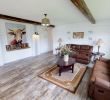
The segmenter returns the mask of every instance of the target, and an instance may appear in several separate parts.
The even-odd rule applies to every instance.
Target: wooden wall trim
[[[41,25],[41,22],[38,22],[26,19],[15,17],[2,14],[0,14],[0,19],[2,19],[14,21],[19,22],[32,24],[37,25]],[[55,27],[55,25],[51,25],[48,27]]]
[[[79,10],[92,24],[95,24],[96,22],[92,14],[86,4],[84,0],[71,0],[71,1]]]

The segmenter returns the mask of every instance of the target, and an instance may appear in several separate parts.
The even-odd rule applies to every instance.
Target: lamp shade
[[[104,43],[102,39],[98,39],[98,42],[97,40],[96,45],[100,46],[102,46],[100,45]]]
[[[59,43],[63,42],[61,38],[59,38],[58,40],[58,44]]]
[[[42,25],[45,26],[49,26],[50,25],[50,21],[47,17],[46,18],[47,14],[44,14],[45,18],[42,19]]]

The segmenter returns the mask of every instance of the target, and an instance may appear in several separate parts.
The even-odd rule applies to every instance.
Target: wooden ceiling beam
[[[11,16],[0,14],[0,19],[2,19],[14,21],[19,22],[32,24],[37,25],[41,25],[41,22],[38,22],[34,21],[21,18]],[[48,27],[55,27],[55,25],[51,25]]]
[[[95,24],[96,22],[92,14],[86,4],[84,0],[71,0],[72,2],[80,11],[92,24]]]

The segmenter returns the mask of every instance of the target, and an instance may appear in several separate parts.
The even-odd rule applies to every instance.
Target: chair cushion
[[[78,59],[89,60],[91,58],[85,54],[78,54],[77,57]]]

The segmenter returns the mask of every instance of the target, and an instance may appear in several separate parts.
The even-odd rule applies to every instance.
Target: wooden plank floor
[[[39,73],[40,72],[46,68],[48,68],[54,65],[56,61],[56,57],[51,53],[47,53],[37,57],[32,57],[17,61],[10,63],[0,67],[0,100],[90,100],[87,96],[87,91],[88,81],[91,71],[91,69],[88,69],[85,74],[75,94],[73,94],[51,83],[42,79],[37,76]]]

